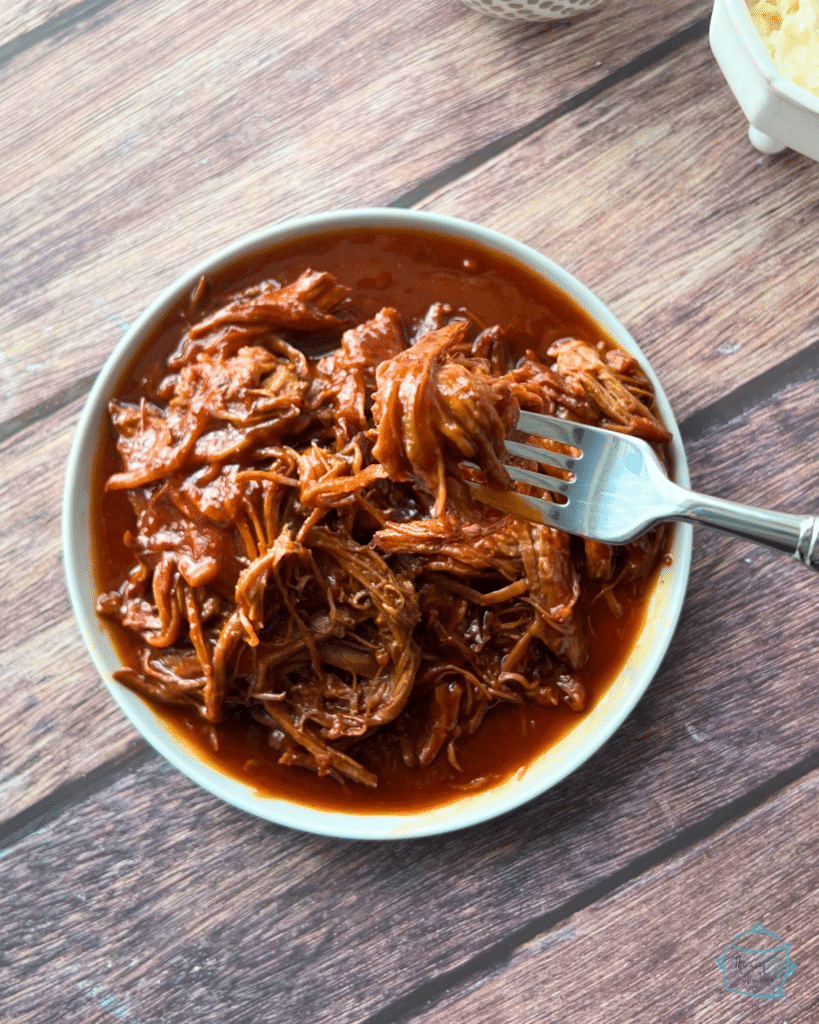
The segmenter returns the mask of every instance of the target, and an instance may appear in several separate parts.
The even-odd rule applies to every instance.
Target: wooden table
[[[681,422],[695,488],[752,503],[819,512],[815,415],[819,361],[819,165],[790,152],[766,158],[749,147],[743,118],[709,51],[707,0],[631,0],[557,26],[516,25],[482,17],[453,0],[252,3],[247,0],[5,0],[0,15],[0,268],[2,599],[0,1022],[327,1023],[576,1022],[807,1022],[819,1019],[819,828],[817,579],[782,556],[700,531],[683,618],[665,664],[634,713],[598,754],[543,798],[498,821],[439,838],[378,844],[320,838],[267,824],[217,801],[171,768],[134,733],[96,677],[69,608],[62,572],[59,524],[64,467],[72,433],[91,381],[128,324],[177,273],[244,232],[296,214],[361,205],[414,206],[489,224],[543,251],[590,286],[629,328],[655,366]],[[780,999],[764,1001],[726,992],[715,961],[731,937],[757,923],[792,941],[797,970]]]

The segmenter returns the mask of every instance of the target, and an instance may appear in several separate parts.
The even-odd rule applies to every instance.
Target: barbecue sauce
[[[459,772],[449,764],[444,750],[428,768],[404,766],[397,731],[388,725],[347,752],[380,778],[376,789],[276,763],[279,755],[268,744],[268,729],[254,721],[244,709],[227,709],[226,720],[214,727],[193,710],[151,703],[152,710],[199,758],[253,788],[257,793],[329,810],[374,813],[417,812],[490,787],[519,772],[568,733],[598,703],[628,657],[644,621],[648,602],[660,568],[656,565],[636,594],[615,591],[621,614],[615,616],[600,584],[585,580],[579,605],[589,640],[589,660],[577,674],[586,688],[586,710],[577,713],[566,706],[500,703],[489,711],[475,734],[458,739]],[[507,338],[545,358],[548,347],[559,338],[572,337],[603,347],[614,347],[596,322],[563,293],[524,266],[472,243],[415,231],[358,229],[319,235],[279,245],[267,255],[236,262],[209,278],[194,300],[197,319],[220,306],[227,296],[266,278],[289,283],[307,266],[330,273],[353,290],[350,313],[358,322],[371,318],[386,305],[398,308],[405,322],[420,320],[433,303],[443,302],[457,311],[466,310],[479,327],[502,323]],[[96,467],[92,529],[96,580],[100,593],[118,586],[132,563],[122,537],[134,515],[123,491],[104,491],[104,480],[119,468],[113,429],[105,430]],[[188,302],[166,317],[118,384],[117,398],[137,401],[144,380],[157,382],[165,361],[175,349],[192,313]],[[137,645],[128,630],[109,622],[105,623],[124,665],[137,665]],[[336,337],[311,336],[305,354],[317,357],[334,346]],[[403,712],[401,726],[412,731],[411,709]]]

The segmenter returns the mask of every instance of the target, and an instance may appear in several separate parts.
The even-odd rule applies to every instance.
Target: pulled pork
[[[658,561],[660,534],[618,552],[473,504],[465,481],[478,473],[488,484],[512,489],[503,446],[522,409],[552,413],[637,434],[659,444],[669,438],[654,412],[651,387],[635,362],[623,352],[570,339],[553,345],[546,364],[532,351],[513,362],[501,326],[477,332],[465,311],[437,304],[414,324],[388,306],[365,323],[350,323],[349,291],[328,274],[307,270],[289,286],[270,281],[239,295],[189,327],[154,388],[145,380],[139,402],[113,400],[109,411],[122,467],[107,479],[106,490],[126,492],[134,517],[123,537],[131,559],[117,588],[98,597],[98,612],[128,629],[133,638],[130,661],[117,678],[150,699],[193,707],[214,724],[238,707],[266,726],[280,761],[376,786],[378,777],[356,758],[356,743],[379,730],[395,729],[407,764],[428,765],[441,754],[458,770],[458,740],[476,731],[487,712],[498,702],[585,706],[581,675],[589,642],[578,603],[585,580],[620,583],[643,578]],[[333,354],[307,360],[300,341],[330,331],[342,336]]]

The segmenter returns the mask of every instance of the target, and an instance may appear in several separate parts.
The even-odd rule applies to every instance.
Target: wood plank
[[[819,864],[814,851],[815,820],[819,811],[819,777],[816,772],[722,833],[665,863],[521,946],[500,968],[447,995],[431,1011],[414,1018],[418,1023],[459,1024],[583,1021],[587,1024],[631,1024],[636,1021],[690,1024],[814,1020],[819,1006],[819,969],[816,964],[816,918],[819,911]],[[789,954],[797,969],[776,998],[754,998],[752,992],[769,997],[778,987],[753,969],[754,957],[742,957],[739,972],[729,963],[727,984],[752,994],[726,991],[726,981],[716,963],[734,936],[760,924],[793,945]]]
[[[93,999],[116,1000],[137,1020],[180,1019],[194,992],[204,1017],[250,1020],[253,1006],[276,1006],[276,1020],[361,1020],[448,970],[459,969],[517,929],[557,908],[815,750],[814,691],[804,683],[819,672],[819,651],[802,641],[812,628],[815,578],[800,566],[717,535],[699,534],[692,585],[680,630],[662,670],[633,715],[596,756],[542,799],[496,822],[437,840],[356,845],[300,835],[248,818],[202,793],[161,762],[152,762],[93,797],[65,808],[60,819],[8,850],[0,880],[15,918],[5,940],[15,985],[8,996],[21,1021],[36,1020],[46,1001],[67,1021],[104,1019]],[[698,486],[740,499],[770,501],[790,491],[793,508],[810,505],[814,487],[799,470],[819,458],[819,441],[811,427],[815,383],[812,379],[690,448]],[[33,638],[16,635],[12,646],[31,660],[41,685],[60,691],[53,666],[42,667]],[[57,742],[64,765],[78,756],[57,717],[43,771],[48,774]],[[34,721],[30,715],[4,722],[12,758],[22,748]],[[30,544],[35,528],[53,533],[45,514],[17,532],[17,544]],[[48,985],[40,979],[48,962]]]
[[[816,308],[814,255],[819,245],[815,198],[819,185],[819,164],[792,153],[763,158],[748,144],[743,118],[714,61],[704,39],[514,148],[480,171],[437,192],[419,205],[443,213],[466,216],[509,234],[549,255],[590,287],[630,329],[657,369],[679,417],[684,417],[816,341],[819,318]]]
[[[323,6],[321,19],[302,0],[282,0],[263,18],[253,4],[194,0],[172,4],[151,0],[116,8],[116,15],[89,21],[84,31],[29,49],[0,68],[0,120],[4,127],[4,223],[0,259],[6,270],[0,289],[2,420],[15,416],[97,370],[119,333],[180,271],[246,231],[289,216],[330,208],[387,203],[442,168],[593,85],[636,56],[634,39],[646,50],[705,13],[697,0],[668,0],[663,19],[647,19],[639,8],[610,9],[554,27],[519,26],[482,17],[459,3],[424,2],[363,8],[353,0]]]
[[[5,682],[0,721],[0,819],[6,820],[48,794],[52,789],[97,767],[101,762],[124,753],[137,737],[96,676],[70,608],[64,580],[60,526],[63,469],[79,411],[77,401],[49,421],[47,431],[32,428],[0,446],[3,473],[0,482],[0,507],[5,527],[0,538],[0,563],[5,581],[0,606],[5,633],[0,649],[0,676]]]

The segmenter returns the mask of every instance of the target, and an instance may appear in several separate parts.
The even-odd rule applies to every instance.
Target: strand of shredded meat
[[[123,537],[132,560],[119,586],[98,598],[98,612],[130,630],[135,655],[117,677],[151,699],[194,707],[212,724],[239,706],[265,725],[281,762],[375,786],[378,777],[356,759],[355,743],[381,729],[396,728],[407,764],[428,765],[441,754],[458,770],[458,740],[474,733],[497,702],[585,706],[580,672],[589,646],[577,605],[585,579],[599,580],[615,605],[614,586],[644,577],[656,563],[663,539],[657,532],[621,552],[594,542],[581,545],[554,529],[519,521],[474,504],[464,480],[478,469],[490,485],[514,488],[504,465],[504,443],[522,409],[552,413],[637,434],[659,445],[669,437],[654,411],[652,389],[636,362],[624,353],[569,338],[552,346],[544,363],[531,351],[513,361],[502,325],[477,332],[466,313],[438,304],[415,323],[388,306],[367,322],[351,323],[347,289],[328,274],[308,270],[286,287],[271,281],[237,295],[190,327],[161,371],[161,381],[137,402],[111,401],[110,415],[121,463],[105,487],[127,493],[134,517]],[[341,337],[333,354],[309,361],[299,348],[302,340],[332,331]]]

